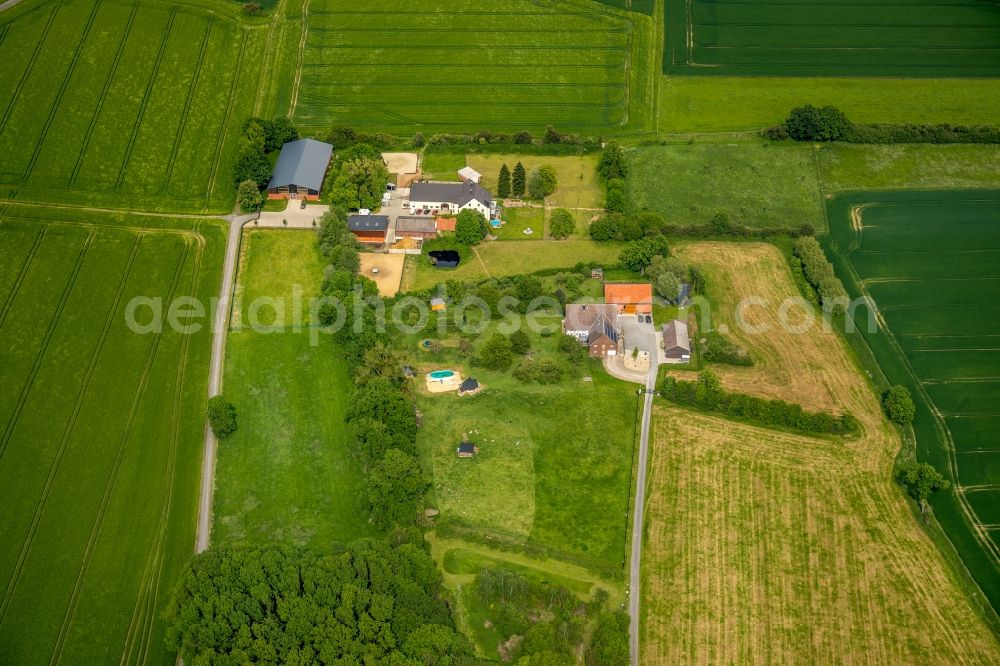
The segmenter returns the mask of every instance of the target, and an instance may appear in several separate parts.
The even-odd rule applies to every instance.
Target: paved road
[[[243,225],[254,217],[254,215],[228,216],[229,226],[219,298],[213,322],[213,334],[208,391],[210,397],[221,393],[225,352],[226,335],[228,328],[230,303],[235,277],[240,237]],[[212,500],[214,488],[217,440],[206,422],[196,542],[196,552],[200,553],[208,550],[212,520]]]
[[[651,414],[656,382],[658,363],[652,363],[645,386],[644,406],[640,434],[639,463],[637,472],[633,522],[630,567],[629,600],[630,630],[630,646],[631,664],[635,666],[639,665],[639,633],[641,574],[641,553],[643,538],[644,507]]]

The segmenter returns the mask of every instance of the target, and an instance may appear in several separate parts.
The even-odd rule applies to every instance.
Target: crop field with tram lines
[[[1000,77],[1000,5],[976,0],[879,0],[875,2],[848,3],[837,0],[811,0],[788,4],[780,2],[730,2],[710,0],[665,0],[663,72],[670,74],[802,76]]]
[[[872,299],[878,312],[879,332],[864,338],[890,382],[909,386],[919,407],[913,424],[919,456],[947,474],[953,487],[933,502],[936,516],[994,608],[1000,604],[1000,418],[1000,190],[851,193],[836,197],[829,204],[831,256],[851,295]]]
[[[0,155],[0,198],[103,207],[179,212],[228,210],[231,200],[230,171],[241,121],[252,112],[258,82],[252,74],[262,58],[264,33],[239,22],[236,8],[205,0],[185,2],[122,0],[50,0],[24,3],[0,14]]]
[[[0,433],[0,663],[70,660],[81,663],[141,663],[166,661],[163,611],[179,571],[193,550],[210,336],[207,319],[195,335],[182,335],[168,326],[139,336],[127,327],[125,311],[133,297],[162,298],[167,305],[175,297],[196,296],[205,303],[218,292],[225,226],[217,223],[8,206],[0,225]],[[141,308],[137,320],[149,322],[151,309]]]
[[[290,102],[295,123],[306,131],[323,130],[338,124],[369,130],[391,132],[543,129],[547,126],[597,133],[646,128],[651,122],[656,80],[652,18],[639,12],[621,10],[586,0],[515,0],[501,4],[458,0],[446,2],[436,0],[403,6],[389,0],[375,0],[353,8],[332,0],[309,0],[301,16],[299,70]],[[288,40],[293,40],[297,30],[290,28]]]

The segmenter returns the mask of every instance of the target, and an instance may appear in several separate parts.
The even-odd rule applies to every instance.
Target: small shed
[[[464,182],[470,182],[478,184],[481,179],[481,174],[471,167],[467,166],[458,171],[459,178]]]
[[[463,441],[459,445],[456,451],[459,458],[473,458],[478,452],[478,447],[471,442]]]
[[[446,310],[446,302],[443,298],[439,297],[433,297],[430,299],[431,311],[438,312]]]
[[[385,243],[389,222],[388,216],[380,215],[371,215],[355,214],[348,217],[348,228],[357,238],[360,242],[371,243]]]
[[[663,325],[662,332],[664,355],[667,362],[678,363],[685,363],[691,360],[691,349],[688,326],[686,322],[679,320],[672,320]]]
[[[591,271],[591,278],[597,280],[604,280],[604,273],[603,268],[598,266],[599,267],[593,267]]]
[[[458,392],[459,396],[473,395],[479,392],[482,387],[476,378],[469,377],[464,380],[460,386]]]
[[[407,364],[402,366],[402,371],[403,375],[407,378],[411,378],[415,376],[415,371],[412,366]]]

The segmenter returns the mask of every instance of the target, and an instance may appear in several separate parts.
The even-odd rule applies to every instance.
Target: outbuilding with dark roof
[[[382,243],[386,242],[386,237],[389,224],[389,220],[388,216],[380,215],[363,215],[358,214],[349,216],[348,221],[348,228],[357,238],[360,242],[377,243]]]
[[[301,139],[283,145],[270,181],[267,186],[269,198],[318,199],[332,155],[332,145],[311,139]]]

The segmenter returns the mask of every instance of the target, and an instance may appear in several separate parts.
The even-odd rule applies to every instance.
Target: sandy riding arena
[[[370,278],[376,282],[381,296],[390,297],[395,295],[399,290],[405,256],[401,254],[360,253],[360,275]],[[377,269],[378,272],[373,274],[373,269]]]

